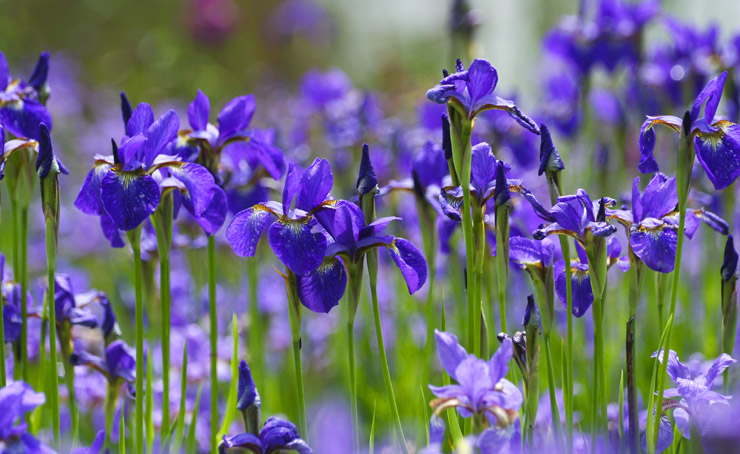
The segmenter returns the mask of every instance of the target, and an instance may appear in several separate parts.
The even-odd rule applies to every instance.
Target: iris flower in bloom
[[[54,454],[55,451],[41,442],[28,432],[28,426],[25,415],[44,403],[46,398],[43,393],[35,392],[27,383],[15,381],[0,389],[0,407],[2,411],[0,415],[0,447],[4,453]]]
[[[693,141],[697,158],[716,189],[720,190],[730,185],[740,174],[740,126],[715,115],[721,98],[728,72],[724,72],[708,83],[696,98],[690,111],[691,126],[690,137]],[[672,129],[677,133],[681,130],[682,118],[668,115],[648,116],[646,121],[642,124],[639,139],[641,157],[638,167],[641,173],[657,172],[659,168],[653,154],[655,143],[654,125],[663,125]],[[703,106],[705,115],[700,115]]]
[[[141,103],[131,114],[126,123],[126,135],[118,148],[114,143],[112,156],[97,155],[93,169],[89,172],[75,201],[75,206],[86,214],[100,216],[103,232],[114,247],[122,247],[123,243],[118,230],[131,230],[137,227],[155,211],[160,201],[160,186],[156,180],[166,180],[169,176],[179,181],[186,192],[183,202],[186,207],[190,207],[196,217],[202,215],[209,206],[213,198],[214,179],[208,171],[198,164],[181,161],[174,157],[162,155],[167,146],[175,139],[179,125],[179,121],[174,111],[170,110],[155,121],[152,109],[147,103]]]
[[[8,64],[4,54],[0,51],[0,122],[8,132],[18,137],[22,137],[39,140],[39,126],[42,122],[51,128],[52,122],[51,116],[42,101],[48,94],[48,89],[46,81],[49,67],[49,52],[44,52],[40,55],[33,72],[28,81],[23,81],[19,79],[11,79]]]
[[[438,354],[442,366],[449,376],[459,383],[440,387],[429,385],[430,389],[438,398],[431,403],[436,415],[448,408],[455,408],[464,417],[469,417],[474,414],[485,415],[489,423],[501,428],[510,427],[518,418],[518,410],[523,400],[521,392],[514,384],[504,378],[508,370],[508,363],[513,354],[513,345],[511,339],[505,338],[499,348],[488,362],[467,353],[454,335],[435,330]]]
[[[427,275],[426,261],[420,251],[409,241],[405,239],[382,234],[389,223],[400,218],[388,217],[378,219],[365,226],[363,211],[353,202],[339,201],[334,210],[326,210],[316,213],[316,218],[325,229],[332,241],[328,246],[322,264],[314,271],[307,275],[298,277],[298,294],[303,304],[313,311],[325,313],[338,304],[346,289],[347,277],[343,263],[361,263],[366,252],[374,248],[385,247],[405,278],[409,292],[413,294],[425,283]]]
[[[116,386],[125,383],[133,384],[135,382],[136,368],[136,364],[135,351],[122,340],[117,340],[110,343],[105,350],[105,357],[102,358],[87,352],[79,350],[72,353],[70,360],[73,365],[84,365],[96,370],[102,374],[112,386]]]
[[[716,380],[725,369],[737,361],[727,354],[723,353],[717,358],[706,371],[696,374],[692,373],[688,367],[680,361],[676,353],[671,349],[668,358],[667,372],[676,385],[676,388],[666,389],[664,395],[666,399],[678,399],[668,407],[673,409],[673,416],[677,427],[685,438],[690,438],[690,425],[698,429],[698,433],[703,434],[718,414],[718,407],[728,406],[731,397],[720,394],[712,390]],[[664,353],[661,349],[659,356],[660,361],[664,361]],[[658,356],[657,352],[651,356]]]
[[[493,94],[498,81],[497,71],[491,63],[483,59],[475,59],[466,71],[461,61],[457,59],[456,72],[443,78],[440,83],[427,92],[427,98],[432,101],[441,104],[451,103],[463,115],[470,120],[474,119],[478,114],[484,111],[494,109],[506,111],[515,120],[521,125],[535,134],[539,134],[539,130],[535,122],[521,112],[513,102],[499,97]]]
[[[641,195],[639,188],[639,177],[634,178],[632,190],[632,210],[606,210],[607,217],[614,218],[626,227],[631,248],[635,255],[651,269],[664,273],[670,273],[674,268],[677,243],[678,215],[677,209],[678,197],[676,186],[676,178],[670,178],[659,172],[653,176]],[[685,232],[687,237],[692,238],[701,220],[722,234],[728,234],[728,226],[722,219],[710,212],[700,209],[687,211]]]
[[[218,171],[217,167],[222,151],[230,154],[233,161],[245,160],[252,169],[261,165],[271,177],[277,180],[281,178],[285,170],[284,154],[258,131],[248,129],[256,108],[254,95],[245,95],[232,99],[223,107],[218,116],[218,126],[209,123],[210,109],[210,99],[199,89],[195,97],[188,107],[188,118],[191,129],[180,131],[175,146],[176,151],[184,160],[198,162],[211,171],[216,176]]]
[[[615,204],[615,200],[605,197],[594,203],[584,189],[578,189],[575,195],[568,195],[559,197],[557,203],[551,209],[547,215],[551,223],[536,230],[533,234],[534,238],[540,240],[552,234],[562,234],[574,237],[584,248],[587,242],[586,235],[590,234],[601,237],[608,237],[616,231],[616,227],[612,226],[604,220],[597,220],[600,209],[601,203],[607,208]]]
[[[328,161],[318,158],[303,172],[291,163],[286,178],[281,203],[273,201],[257,204],[238,213],[231,221],[226,232],[227,240],[236,254],[241,257],[254,256],[259,238],[267,230],[268,242],[276,255],[284,265],[297,275],[302,276],[314,271],[322,264],[327,247],[327,240],[316,220],[314,215],[319,211],[332,208],[338,201],[326,200],[333,185],[333,176]],[[294,198],[296,205],[292,208]]]

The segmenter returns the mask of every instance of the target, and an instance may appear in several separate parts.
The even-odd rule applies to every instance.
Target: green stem
[[[474,242],[471,211],[471,200],[469,184],[463,183],[463,200],[462,215],[463,233],[466,251],[466,278],[467,313],[468,335],[468,346],[470,350],[475,350],[475,345],[476,331],[481,329],[475,327],[475,306],[474,283]]]
[[[49,371],[51,383],[49,401],[51,408],[51,412],[54,441],[57,450],[61,450],[61,442],[59,412],[57,361],[56,330],[55,287],[56,241],[56,232],[54,219],[47,219],[45,236],[47,263],[48,290],[47,294],[49,322],[50,326],[49,336],[50,354],[49,362],[50,366]]]
[[[246,266],[248,285],[250,323],[248,333],[249,337],[248,344],[249,357],[252,365],[252,370],[255,374],[256,383],[266,383],[265,378],[263,355],[263,345],[262,322],[259,310],[257,291],[259,261],[256,259],[246,260]]]
[[[117,400],[117,386],[110,383],[108,383],[104,406],[105,410],[105,442],[104,446],[110,448],[110,437],[115,409],[115,404]],[[118,435],[122,438],[123,434]]]
[[[64,367],[65,381],[68,392],[68,402],[72,427],[72,433],[77,433],[79,422],[79,415],[77,409],[75,387],[74,382],[75,376],[74,367],[70,361],[71,353],[70,348],[70,339],[69,335],[71,327],[66,321],[65,324],[59,331],[60,348],[63,358],[62,362]],[[52,328],[50,326],[50,333]],[[62,332],[67,333],[63,335]]]
[[[144,337],[143,314],[143,281],[140,243],[141,231],[141,225],[127,232],[127,234],[133,251],[134,271],[135,299],[136,349],[136,388],[135,403],[136,409],[135,438],[136,453],[144,453],[144,350],[143,335]]]
[[[358,404],[356,380],[354,346],[354,323],[352,320],[348,320],[347,324],[348,346],[348,353],[350,376],[350,387],[351,407],[353,427],[355,452],[359,452],[359,430],[360,432],[358,413]]]
[[[564,395],[565,412],[566,452],[573,449],[574,397],[573,374],[573,307],[572,282],[570,278],[566,278],[566,317],[567,321],[566,342],[566,377]],[[566,277],[570,266],[570,246],[566,237],[560,236],[560,242],[561,250],[566,268]]]
[[[160,314],[163,385],[161,410],[162,414],[161,432],[165,437],[169,434],[170,422],[170,327],[171,313],[170,254],[173,224],[174,200],[171,192],[165,192],[162,196],[159,207],[152,217],[156,233],[160,272]]]
[[[384,344],[377,293],[377,272],[378,268],[377,257],[377,250],[372,250],[367,253],[368,270],[376,334],[378,348],[388,402],[391,410],[404,453],[409,454],[409,449],[405,437],[395,397]]]
[[[19,214],[20,240],[19,248],[20,256],[20,269],[21,299],[20,304],[22,321],[20,339],[20,349],[22,368],[21,376],[27,384],[29,381],[29,366],[27,350],[27,304],[26,297],[28,290],[27,261],[27,250],[28,246],[27,242],[28,226],[28,206],[21,206]]]
[[[217,436],[218,432],[219,410],[218,406],[219,400],[219,392],[217,368],[218,354],[218,335],[216,289],[215,248],[215,236],[208,236],[208,283],[209,305],[210,339],[210,429],[210,443],[212,452],[216,452],[218,444]]]
[[[308,435],[304,388],[301,355],[301,304],[298,299],[296,274],[286,268],[286,288],[289,304],[289,317],[293,342],[292,344],[294,369],[295,373],[299,415],[298,416],[300,434],[304,440],[307,440]]]
[[[555,378],[550,341],[550,334],[544,336],[546,358],[548,373],[548,382],[552,422],[552,429],[554,434],[556,445],[559,451],[562,446],[562,428],[558,406],[555,385]]]

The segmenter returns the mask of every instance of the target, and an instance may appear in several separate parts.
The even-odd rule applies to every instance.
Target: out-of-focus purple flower
[[[0,122],[6,130],[15,136],[39,140],[39,125],[44,122],[51,130],[52,124],[51,116],[43,103],[48,95],[48,87],[46,83],[49,65],[49,52],[43,52],[40,56],[32,74],[27,82],[20,79],[12,79],[9,72],[9,67],[4,53],[0,52]]]
[[[223,439],[219,445],[219,454],[227,454],[229,448],[239,448],[250,451],[256,454],[272,454],[286,450],[293,451],[303,454],[310,454],[313,452],[306,442],[300,438],[296,427],[292,422],[276,417],[270,417],[265,423],[258,436],[250,433],[243,433],[233,436],[228,436],[224,435]]]
[[[105,431],[98,431],[96,435],[92,444],[88,447],[83,447],[77,448],[72,451],[72,454],[100,454],[103,448],[103,445],[105,441]]]
[[[334,25],[323,6],[312,0],[288,0],[280,3],[267,22],[268,28],[265,32],[281,38],[303,38],[318,44],[324,43],[333,35]]]
[[[511,426],[517,418],[519,408],[523,402],[522,394],[516,386],[504,378],[508,370],[508,362],[514,353],[511,339],[504,339],[501,346],[488,362],[467,353],[454,335],[435,330],[435,334],[439,359],[445,371],[457,383],[440,387],[429,385],[429,387],[438,398],[432,404],[436,415],[448,408],[455,408],[464,417],[469,417],[475,414],[486,416],[490,424],[504,428]]]
[[[740,126],[727,120],[715,116],[727,77],[727,72],[723,72],[708,83],[695,99],[690,111],[689,131],[683,131],[692,139],[698,160],[716,189],[720,190],[730,185],[740,174]],[[654,125],[664,125],[678,133],[682,130],[683,119],[668,115],[648,116],[641,127],[639,139],[641,157],[638,167],[641,173],[657,172],[659,168],[653,154],[655,143]],[[703,107],[705,115],[699,116]]]
[[[218,44],[224,41],[231,35],[239,21],[241,14],[241,10],[237,3],[232,0],[190,0],[189,11],[189,22],[192,35],[196,40],[211,44]]]
[[[54,450],[44,444],[28,432],[28,426],[26,422],[26,414],[45,402],[44,394],[33,391],[30,385],[19,381],[15,381],[0,389],[0,427],[0,446],[4,448],[3,453],[55,454]]]
[[[536,123],[520,111],[513,102],[493,95],[498,79],[497,71],[490,62],[482,59],[475,59],[466,71],[459,59],[457,63],[457,72],[443,78],[438,85],[427,92],[427,98],[434,102],[442,104],[450,102],[467,118],[471,120],[481,112],[493,109],[504,110],[521,125],[535,134],[540,134]]]
[[[79,350],[71,354],[70,362],[74,365],[84,365],[96,370],[105,376],[108,381],[113,385],[118,385],[124,382],[131,383],[135,382],[136,363],[135,352],[122,340],[116,340],[108,345],[105,351],[105,357],[102,358],[87,352]]]
[[[691,372],[689,368],[679,360],[675,351],[671,350],[668,357],[667,373],[676,384],[676,388],[666,389],[664,395],[666,399],[678,398],[673,407],[673,416],[677,427],[685,438],[690,438],[690,426],[695,427],[701,435],[705,432],[717,414],[718,407],[725,407],[729,405],[730,396],[720,394],[712,390],[717,379],[725,369],[737,361],[727,354],[722,353],[705,372],[696,374]],[[658,356],[661,363],[665,360],[664,351],[653,353],[653,357]]]

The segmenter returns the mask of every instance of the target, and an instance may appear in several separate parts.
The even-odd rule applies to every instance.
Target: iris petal
[[[98,160],[93,167],[88,173],[85,179],[74,203],[75,206],[84,213],[90,215],[98,215],[104,212],[100,192],[103,178],[107,175],[111,165],[104,161]]]
[[[160,192],[158,184],[150,175],[140,172],[109,171],[103,179],[101,186],[101,200],[106,211],[119,229],[128,231],[137,227],[155,211],[160,200]]]
[[[267,228],[273,221],[274,213],[264,205],[258,204],[236,214],[227,228],[226,233],[226,237],[235,254],[241,257],[254,257],[259,239]]]
[[[194,100],[189,104],[187,112],[189,123],[193,129],[198,131],[206,129],[208,123],[210,112],[210,102],[208,97],[199,89],[198,89]]]
[[[435,336],[437,348],[437,352],[440,362],[447,373],[450,377],[456,380],[455,372],[458,366],[468,355],[465,349],[460,345],[457,337],[453,334],[445,332],[439,331],[435,329]]]
[[[194,216],[200,216],[208,207],[214,195],[213,189],[215,182],[211,173],[204,167],[198,164],[178,161],[168,166],[168,170],[173,177],[182,182],[188,192],[184,196],[184,203]]]
[[[412,294],[422,287],[426,280],[427,274],[427,264],[421,252],[408,240],[401,238],[396,238],[393,243],[393,247],[389,247],[389,251],[393,260],[399,268],[407,284],[408,291]]]
[[[268,228],[268,241],[276,256],[291,270],[299,276],[305,275],[315,270],[321,265],[327,246],[326,236],[321,232],[314,233],[306,219],[294,220],[283,217]]]
[[[579,317],[583,316],[591,305],[594,299],[591,287],[589,274],[587,272],[587,265],[574,263],[569,271],[572,287],[572,311],[574,316]],[[555,263],[556,284],[556,291],[563,306],[567,308],[566,277],[563,260]]]
[[[674,269],[677,241],[677,231],[666,224],[649,217],[630,233],[630,243],[633,251],[650,269],[664,273],[669,273]]]
[[[9,132],[18,137],[23,137],[38,140],[39,136],[39,124],[44,122],[51,130],[52,124],[52,119],[50,114],[46,107],[37,100],[29,98],[9,103],[0,108],[0,122]]]
[[[723,121],[718,125],[719,129],[714,133],[707,133],[699,132],[694,139],[697,158],[706,172],[708,177],[717,190],[724,189],[735,181],[740,174],[740,125],[738,125]]]
[[[296,204],[296,208],[309,211],[325,201],[333,185],[333,177],[329,163],[324,159],[317,159],[302,173]]]
[[[313,272],[305,276],[298,276],[297,281],[299,298],[303,305],[314,312],[321,313],[328,313],[332,308],[338,304],[345,292],[347,281],[347,277],[344,266],[340,260],[333,257],[329,257],[324,259],[322,264]]]

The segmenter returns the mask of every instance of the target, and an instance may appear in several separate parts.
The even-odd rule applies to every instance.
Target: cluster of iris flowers
[[[187,127],[174,110],[157,113],[147,102],[133,106],[124,92],[119,96],[123,133],[95,146],[96,153],[70,208],[66,201],[77,166],[68,171],[53,146],[50,53],[42,53],[29,79],[14,78],[0,52],[0,186],[6,194],[2,229],[11,239],[7,255],[0,255],[2,313],[0,324],[0,453],[201,452],[375,452],[431,453],[456,452],[504,453],[733,452],[740,450],[736,360],[738,255],[732,238],[737,210],[733,186],[740,173],[740,102],[735,73],[740,67],[740,40],[722,48],[711,29],[707,34],[661,14],[656,1],[599,0],[560,22],[544,39],[547,102],[531,116],[496,92],[498,72],[488,60],[467,58],[477,22],[463,0],[454,4],[450,29],[462,59],[427,91],[417,125],[403,125],[385,115],[376,96],[356,90],[341,70],[306,73],[292,123],[265,130],[254,127],[256,96],[238,96],[224,105],[212,123],[210,100],[200,89],[186,109]],[[68,260],[61,212],[80,223],[98,217],[79,247],[103,237],[109,247],[129,250],[130,281],[112,293],[91,289],[86,275]],[[659,20],[675,35],[675,43],[646,50],[640,44],[645,27]],[[243,262],[247,290],[231,291],[225,270]],[[317,399],[328,382],[341,403],[337,411]],[[592,86],[596,74],[624,81],[618,89]],[[688,356],[698,337],[711,361]],[[679,135],[674,143],[657,135],[659,125]],[[44,249],[34,249],[36,212]],[[329,157],[307,158],[317,141]],[[35,276],[37,257],[45,258],[46,276]],[[696,306],[704,313],[705,328],[695,324]],[[700,294],[686,287],[696,284],[714,288]]]

